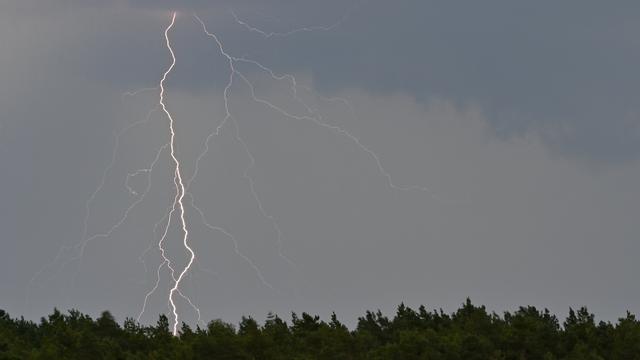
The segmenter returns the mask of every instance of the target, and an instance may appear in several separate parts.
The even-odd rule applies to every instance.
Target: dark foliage
[[[575,311],[571,309],[562,325],[548,310],[540,311],[533,307],[522,307],[513,313],[507,312],[501,316],[474,305],[468,300],[455,312],[449,315],[441,311],[427,311],[423,305],[417,311],[400,304],[394,318],[388,318],[380,312],[368,312],[360,318],[356,327],[352,332],[333,315],[328,323],[306,313],[299,315],[294,313],[290,324],[270,313],[262,326],[252,318],[243,318],[237,328],[221,321],[211,321],[206,328],[192,329],[183,323],[179,336],[171,336],[168,317],[161,315],[155,326],[143,326],[128,318],[122,326],[107,311],[95,320],[74,310],[64,314],[56,310],[38,323],[12,318],[0,309],[0,359],[336,359],[444,359],[466,360],[481,359],[541,359],[546,360],[559,359],[609,359],[640,360],[640,322],[629,312],[615,324],[607,322],[596,323],[593,315],[584,308]]]

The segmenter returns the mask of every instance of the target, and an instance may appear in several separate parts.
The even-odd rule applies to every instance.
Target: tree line
[[[262,325],[250,317],[243,317],[237,327],[219,320],[212,321],[205,327],[192,328],[183,323],[178,336],[171,335],[168,317],[161,315],[155,325],[145,326],[130,318],[119,324],[109,312],[104,312],[96,319],[72,309],[66,315],[57,310],[38,322],[14,318],[0,309],[0,359],[284,359],[403,359],[453,359],[457,360],[504,359],[522,360],[526,359],[563,360],[617,359],[626,360],[640,359],[640,323],[631,312],[614,322],[596,322],[593,315],[586,308],[572,309],[562,323],[547,310],[540,310],[530,306],[500,315],[488,312],[484,306],[477,306],[468,300],[454,313],[446,313],[441,310],[428,311],[423,305],[416,310],[401,304],[392,319],[379,312],[368,312],[358,319],[356,328],[351,330],[338,320],[334,313],[327,322],[307,313],[293,314],[289,323],[270,313]]]

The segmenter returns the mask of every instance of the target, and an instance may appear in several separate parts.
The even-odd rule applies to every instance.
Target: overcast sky
[[[262,320],[270,310],[285,316],[292,310],[328,316],[333,310],[350,324],[367,309],[381,309],[389,314],[399,302],[453,310],[468,297],[499,312],[530,303],[564,315],[570,307],[586,305],[602,319],[614,320],[626,311],[640,312],[637,255],[640,251],[640,71],[640,4],[636,2],[567,1],[355,1],[55,0],[44,5],[34,0],[7,0],[0,7],[0,308],[36,320],[56,307],[94,313],[109,308],[119,320],[139,314],[147,292],[154,287],[160,259],[158,226],[175,196],[168,144],[168,118],[154,109],[160,99],[157,88],[126,96],[127,91],[156,87],[171,60],[163,35],[173,9],[179,12],[170,34],[177,64],[166,80],[167,104],[176,121],[176,145],[185,179],[191,177],[207,138],[225,119],[223,92],[230,75],[229,63],[191,14],[196,12],[230,55],[255,60],[279,74],[294,75],[298,85],[294,94],[289,78],[275,79],[255,64],[236,62],[236,69],[253,85],[255,96],[299,118],[288,117],[252,98],[251,87],[237,75],[230,89],[228,105],[233,116],[211,140],[186,199],[186,217],[197,262],[180,288],[200,308],[203,321],[219,318],[236,323],[244,313]],[[166,307],[170,277],[164,266],[141,321],[152,322]],[[177,269],[185,266],[187,258],[175,216],[166,240],[167,250]],[[181,319],[193,323],[196,312],[182,300],[177,301]],[[78,248],[92,235],[111,233],[91,239],[80,258]]]

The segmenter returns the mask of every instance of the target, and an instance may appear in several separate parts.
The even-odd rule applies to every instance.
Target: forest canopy
[[[243,317],[237,326],[218,320],[211,321],[206,327],[192,328],[184,323],[176,337],[171,334],[167,316],[160,315],[156,325],[146,326],[128,318],[120,325],[109,312],[103,312],[96,320],[73,309],[65,314],[57,310],[39,322],[14,318],[0,309],[0,359],[361,359],[457,359],[462,360],[485,359],[625,359],[640,359],[640,323],[633,314],[628,313],[614,323],[594,320],[594,316],[585,308],[571,309],[562,323],[547,310],[539,310],[531,306],[521,307],[515,312],[489,313],[484,306],[476,306],[468,299],[459,309],[450,314],[439,310],[428,310],[422,305],[416,310],[401,304],[392,319],[379,312],[369,311],[359,318],[354,329],[348,329],[334,314],[326,321],[306,313],[292,314],[290,322],[270,313],[262,324],[249,317]]]

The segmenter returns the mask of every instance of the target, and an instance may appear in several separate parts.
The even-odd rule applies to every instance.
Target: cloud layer
[[[182,9],[172,37],[179,63],[168,82],[169,105],[178,120],[180,153],[190,174],[205,138],[224,118],[222,91],[229,74],[226,61],[187,13],[195,9],[234,55],[256,58],[280,72],[295,73],[303,86],[298,95],[319,112],[326,123],[343,127],[375,153],[396,186],[428,186],[429,192],[395,190],[391,187],[374,158],[348,137],[308,121],[288,119],[251,100],[249,89],[239,80],[232,89],[231,105],[239,130],[256,162],[254,166],[230,124],[215,138],[193,186],[194,198],[209,222],[234,234],[240,252],[252,260],[275,291],[266,286],[227,236],[203,226],[195,209],[191,209],[194,245],[199,249],[199,266],[184,289],[202,306],[204,318],[222,317],[233,322],[246,313],[261,317],[271,310],[285,314],[293,308],[326,314],[333,309],[347,317],[378,306],[388,310],[401,301],[453,308],[467,296],[498,309],[529,303],[564,312],[568,306],[586,304],[610,320],[628,309],[638,312],[640,296],[634,281],[640,178],[637,114],[633,4],[618,8],[583,1],[579,12],[568,4],[491,2],[455,5],[450,2],[367,2],[356,4],[329,3],[322,12],[315,3],[233,3],[238,16],[269,31],[286,31],[301,26],[331,24],[348,14],[348,19],[332,31],[305,32],[288,37],[266,39],[234,22],[228,4],[133,2],[58,2],[45,7],[26,2],[10,3],[0,17],[0,95],[0,164],[3,169],[0,207],[3,250],[0,254],[2,307],[35,318],[56,306],[94,312],[109,308],[119,316],[136,316],[145,292],[153,285],[158,256],[153,251],[145,255],[147,270],[139,257],[154,239],[153,226],[164,215],[172,190],[170,162],[162,155],[152,175],[149,196],[111,236],[89,244],[83,262],[60,266],[71,254],[67,251],[31,283],[34,274],[55,259],[61,244],[72,245],[81,241],[86,202],[112,158],[113,133],[144,117],[158,99],[153,91],[122,97],[124,90],[155,86],[169,61],[162,39],[169,6]],[[123,135],[112,170],[90,208],[89,234],[108,231],[135,199],[125,185],[139,194],[148,184],[146,176],[126,176],[147,166],[166,141],[166,119],[157,115]],[[297,113],[304,112],[285,81],[274,81],[254,66],[244,65],[240,68],[256,86],[257,95]],[[296,263],[293,267],[282,258],[272,221],[260,213],[244,172],[252,177],[264,209],[282,228],[282,251]],[[162,292],[151,300],[146,321],[167,308]],[[348,98],[351,107],[326,97]],[[180,263],[182,255],[178,246],[170,248]],[[194,320],[187,306],[182,305],[187,320]]]

